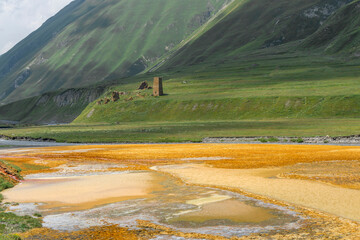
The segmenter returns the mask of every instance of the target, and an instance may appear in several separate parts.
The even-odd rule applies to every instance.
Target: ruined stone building
[[[154,78],[153,87],[153,96],[161,96],[163,95],[163,91],[162,78],[160,77],[156,77]]]

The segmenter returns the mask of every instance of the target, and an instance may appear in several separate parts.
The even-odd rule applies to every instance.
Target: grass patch
[[[270,137],[268,140],[268,142],[273,142],[271,143],[279,142],[279,139],[274,137]]]
[[[360,121],[357,119],[279,119],[277,120],[254,120],[232,121],[194,121],[172,122],[130,122],[115,124],[78,124],[51,126],[41,126],[16,128],[5,130],[0,130],[0,134],[14,137],[15,136],[52,138],[60,142],[86,142],[90,143],[103,142],[116,142],[120,143],[131,142],[137,142],[141,143],[152,142],[199,142],[206,137],[219,137],[274,136],[274,139],[268,139],[265,141],[277,142],[280,136],[296,137],[333,136],[344,136],[358,134],[360,133]],[[27,168],[31,168],[34,166],[23,166]]]
[[[2,177],[0,175],[0,191],[14,187],[14,184],[8,181]],[[1,197],[1,201],[3,199],[2,195]]]
[[[42,226],[41,221],[41,219],[30,217],[32,216],[17,216],[16,214],[12,213],[0,212],[0,233],[3,234],[9,234],[19,232],[25,232],[31,229],[35,228],[39,228]]]
[[[305,141],[301,138],[296,138],[298,139],[292,139],[291,142],[296,143],[302,143]]]
[[[21,240],[21,237],[18,236],[14,234],[9,234],[11,235],[0,235],[0,240]]]
[[[0,240],[16,240],[21,238],[16,235],[13,235],[13,233],[24,232],[34,228],[38,228],[42,226],[42,221],[40,218],[36,218],[29,216],[19,216],[13,213],[8,212],[4,212],[4,208],[0,206]],[[20,174],[21,170],[19,167],[2,160],[0,160],[0,165],[8,170],[12,172],[12,174],[17,176],[17,177],[21,178]],[[10,188],[14,187],[15,185],[3,176],[0,175],[0,191]],[[0,193],[0,199],[2,202],[3,198]]]
[[[24,170],[42,170],[49,169],[49,167],[45,166],[32,164],[24,163],[23,162],[22,166]]]
[[[280,141],[278,138],[274,137],[270,137],[266,138],[261,138],[257,139],[259,142],[264,143],[269,143],[267,142],[271,143],[275,143]]]

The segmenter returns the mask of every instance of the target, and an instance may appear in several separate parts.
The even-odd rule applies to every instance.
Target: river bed
[[[9,211],[22,215],[26,214],[31,215],[39,213],[43,216],[43,226],[51,229],[63,231],[73,231],[90,227],[111,224],[116,224],[123,227],[137,228],[137,220],[145,220],[183,232],[218,235],[226,237],[239,236],[274,230],[289,230],[297,228],[302,218],[288,208],[266,203],[235,193],[212,188],[186,185],[168,175],[154,171],[111,171],[115,166],[110,164],[93,163],[89,164],[83,163],[76,165],[65,165],[58,167],[56,172],[27,175],[24,181],[12,189],[3,192]]]

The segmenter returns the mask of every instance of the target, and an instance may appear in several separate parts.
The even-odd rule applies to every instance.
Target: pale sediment
[[[15,188],[2,191],[5,201],[21,203],[44,203],[44,208],[52,211],[69,211],[90,209],[96,206],[137,198],[149,197],[152,191],[161,188],[159,178],[152,173],[146,172],[138,173],[124,173],[104,174],[88,176],[79,176],[51,178],[40,178],[28,180],[22,183]]]
[[[189,165],[188,168],[177,169],[171,168],[161,168],[161,170],[172,174],[180,178],[190,184],[198,184],[203,185],[236,188],[252,193],[293,204],[311,208],[360,222],[360,190],[348,189],[311,181],[292,179],[285,179],[271,178],[270,176],[279,171],[279,169],[223,169],[211,168],[201,165]]]

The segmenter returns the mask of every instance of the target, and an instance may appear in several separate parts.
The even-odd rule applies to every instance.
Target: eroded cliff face
[[[42,124],[47,124],[70,123],[77,117],[88,104],[94,101],[101,96],[106,89],[105,87],[95,87],[93,88],[73,88],[57,92],[47,93],[37,97],[30,98],[5,105],[0,107],[0,119],[3,120],[18,121],[23,123]]]
[[[95,100],[102,94],[103,90],[103,88],[97,88],[93,89],[69,89],[64,91],[59,94],[55,95],[51,94],[46,94],[42,95],[40,99],[37,101],[36,105],[39,106],[50,104],[54,103],[57,107],[61,107],[74,106],[80,104],[87,104],[94,101]]]

